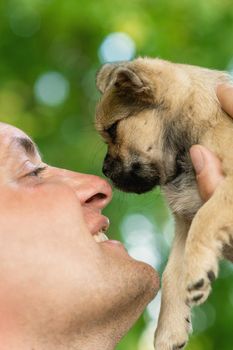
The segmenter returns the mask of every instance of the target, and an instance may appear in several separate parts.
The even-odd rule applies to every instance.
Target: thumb
[[[214,192],[216,188],[224,178],[224,176],[221,167],[221,163],[219,159],[210,151],[206,148],[200,145],[193,145],[190,150],[190,154],[194,168],[196,173],[196,177],[200,194],[203,200],[206,201],[209,199]]]
[[[220,102],[221,106],[227,114],[233,118],[233,86],[229,84],[220,84],[217,88],[217,96]]]

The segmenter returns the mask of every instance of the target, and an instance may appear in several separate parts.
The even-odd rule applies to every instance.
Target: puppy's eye
[[[105,130],[109,136],[110,136],[113,143],[116,141],[117,131],[117,124],[118,124],[116,121],[115,123],[110,126],[110,127]]]

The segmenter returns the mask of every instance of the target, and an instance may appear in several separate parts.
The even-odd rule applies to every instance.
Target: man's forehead
[[[11,125],[3,123],[0,123],[0,145],[4,145],[8,148],[9,147],[15,147],[21,149],[28,154],[32,156],[36,155],[38,152],[36,145],[34,144],[27,134],[26,134],[21,130]]]
[[[19,137],[27,137],[29,138],[23,131],[9,124],[4,123],[0,122],[0,132],[1,138],[8,138]]]

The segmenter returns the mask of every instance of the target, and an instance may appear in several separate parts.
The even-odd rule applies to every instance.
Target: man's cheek
[[[22,303],[22,299],[20,293],[17,287],[11,282],[14,278],[14,276],[10,276],[10,270],[7,280],[2,275],[1,281],[0,304],[0,339],[1,349],[12,349],[16,347],[14,343],[17,339],[17,335],[19,335],[22,329],[24,322],[22,318],[24,307]],[[11,335],[14,334],[14,337]]]

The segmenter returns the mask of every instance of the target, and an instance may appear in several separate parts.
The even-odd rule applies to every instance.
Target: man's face
[[[121,243],[104,239],[103,232],[108,229],[108,220],[101,212],[111,199],[111,188],[107,182],[96,176],[77,173],[52,167],[43,162],[33,142],[22,131],[5,124],[0,124],[0,190],[1,195],[0,210],[0,255],[1,259],[0,270],[1,285],[0,298],[0,310],[3,317],[0,321],[0,344],[7,343],[7,348],[20,348],[14,341],[35,349],[43,344],[45,349],[76,348],[81,350],[88,349],[111,349],[137,318],[154,295],[158,287],[158,280],[155,271],[147,265],[133,259],[129,256]],[[7,332],[13,332],[14,338],[9,346]]]

